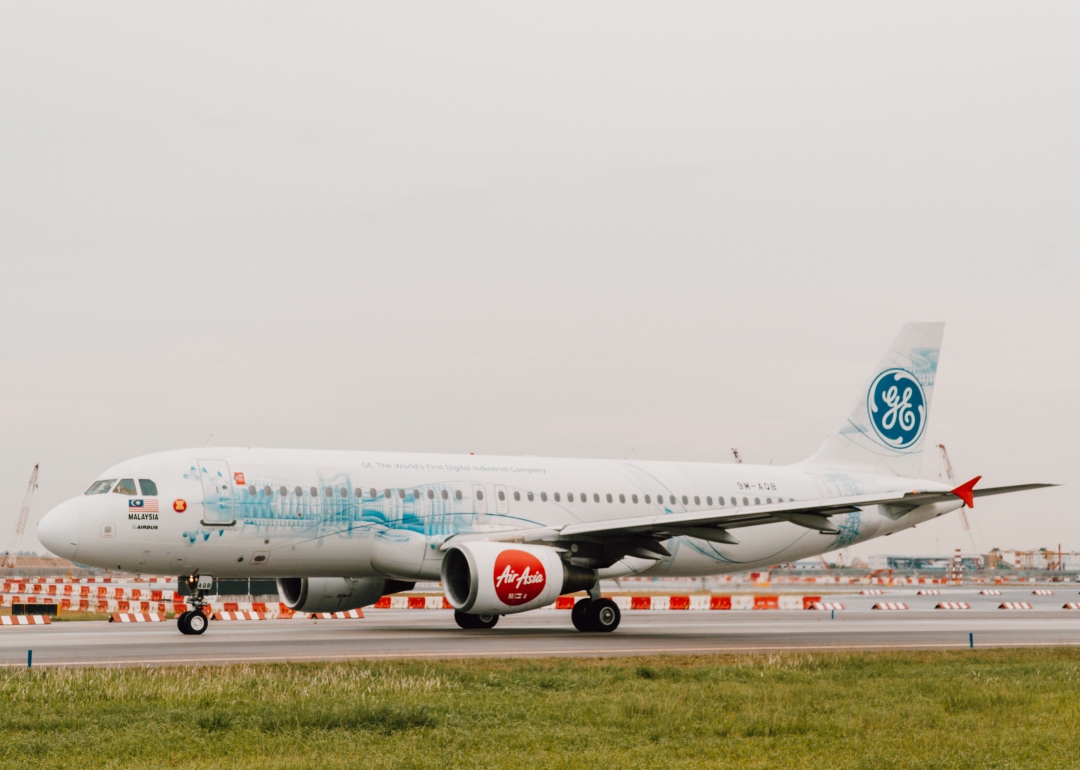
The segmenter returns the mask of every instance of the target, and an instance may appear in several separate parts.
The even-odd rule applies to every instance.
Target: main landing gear
[[[584,598],[576,602],[571,613],[571,618],[574,625],[579,631],[588,632],[611,632],[617,628],[621,619],[621,612],[615,602],[608,598]]]
[[[209,623],[209,617],[205,611],[207,604],[206,597],[213,588],[213,580],[211,576],[201,575],[191,575],[184,580],[191,593],[191,598],[189,599],[192,609],[182,613],[177,618],[177,626],[181,633],[187,635],[200,635],[207,630]]]
[[[465,613],[455,609],[455,621],[462,629],[489,629],[494,627],[497,623],[499,619],[500,615],[480,615]]]

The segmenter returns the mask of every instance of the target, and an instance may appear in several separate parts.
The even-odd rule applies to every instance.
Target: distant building
[[[885,569],[901,571],[940,571],[944,572],[950,569],[952,564],[952,556],[934,556],[880,555],[869,556],[868,567],[873,570],[880,570]],[[980,555],[962,555],[962,566],[965,571],[979,569],[979,563],[986,564],[986,558]]]

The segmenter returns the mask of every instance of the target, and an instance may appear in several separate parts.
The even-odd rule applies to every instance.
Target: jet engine
[[[445,552],[441,566],[441,577],[447,599],[454,608],[465,613],[481,615],[502,615],[526,611],[553,603],[559,595],[591,588],[597,580],[596,571],[564,563],[556,549],[545,546],[520,545],[479,541],[452,546]]]
[[[277,578],[277,587],[281,602],[296,612],[334,612],[360,608],[376,603],[382,596],[412,589],[415,583],[379,578],[347,578]]]

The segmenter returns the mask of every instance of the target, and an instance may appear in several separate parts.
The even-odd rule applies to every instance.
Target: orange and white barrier
[[[970,603],[964,602],[941,602],[936,605],[935,609],[952,610],[966,610],[971,609]]]
[[[864,589],[859,592],[861,596],[862,595],[880,595],[884,594],[884,591],[880,589]]]
[[[1053,595],[1055,591],[1048,589],[1036,589],[1032,591],[1032,595]]]
[[[1012,610],[1028,610],[1033,609],[1032,605],[1026,602],[1004,602],[999,605],[999,609]]]
[[[811,609],[821,611],[844,610],[845,608],[842,603],[834,602],[819,602],[821,601],[813,603]]]
[[[110,616],[108,623],[130,623],[153,622],[161,622],[166,620],[164,613],[115,613]]]
[[[308,619],[360,619],[364,617],[362,610],[354,609],[355,610],[342,611],[330,613],[309,613],[307,616]]]
[[[214,612],[212,616],[214,620],[234,621],[247,620],[265,620],[270,618],[271,616],[265,613],[249,611],[221,611]]]
[[[1002,595],[1002,591],[998,589],[985,589],[980,591],[980,595]]]
[[[446,601],[444,596],[440,595],[414,596],[398,596],[384,596],[371,608],[376,609],[452,609],[451,605]]]
[[[0,616],[0,626],[17,626],[40,625],[47,625],[52,623],[51,618],[46,615],[10,615],[8,616]]]
[[[917,591],[917,595],[922,596],[936,596],[941,594],[941,591],[936,589],[922,589]]]
[[[876,604],[871,608],[874,610],[908,610],[909,608],[906,603],[890,602],[881,602]]]
[[[1076,610],[1080,609],[1080,603],[1074,602],[1070,602],[1063,605],[1063,609],[1072,610]]]

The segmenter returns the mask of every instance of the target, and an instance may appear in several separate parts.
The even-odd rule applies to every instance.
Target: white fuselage
[[[386,576],[401,579],[438,579],[442,544],[448,537],[692,511],[745,509],[773,502],[815,500],[911,489],[913,478],[818,470],[804,466],[781,467],[725,464],[237,448],[177,450],[137,458],[110,468],[101,479],[153,480],[159,494],[88,494],[69,500],[50,513],[50,532],[72,532],[71,536],[50,537],[52,550],[81,564],[146,573],[284,577]],[[841,533],[827,534],[786,522],[737,529],[737,546],[680,536],[664,542],[671,555],[656,561],[629,557],[601,573],[602,577],[637,573],[670,576],[700,576],[736,572],[809,557],[909,527],[962,506],[960,499],[896,514],[879,505],[833,518]],[[948,491],[947,486],[919,480],[920,489]]]

